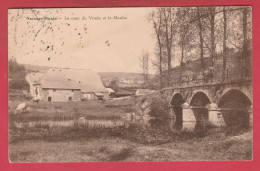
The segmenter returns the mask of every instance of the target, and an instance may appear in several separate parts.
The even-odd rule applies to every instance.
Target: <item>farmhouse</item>
[[[109,98],[109,92],[105,88],[102,83],[100,77],[94,72],[90,70],[69,69],[53,68],[47,71],[42,77],[40,83],[33,84],[33,88],[34,96],[38,94],[41,100],[46,101],[55,101],[59,102],[68,101],[93,100],[96,99],[100,100]]]

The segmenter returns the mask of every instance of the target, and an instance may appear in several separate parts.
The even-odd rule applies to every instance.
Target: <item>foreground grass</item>
[[[199,160],[252,160],[252,144],[251,133],[245,133],[238,136],[231,136],[220,138],[211,138],[207,137],[200,139],[194,139],[186,141],[174,141],[158,145],[149,144],[149,145],[142,144],[128,140],[119,138],[109,138],[83,139],[61,141],[55,142],[40,140],[24,140],[9,144],[9,157],[12,162],[75,162],[98,161],[176,161]]]
[[[9,144],[9,154],[11,162],[69,162],[92,161],[171,161],[194,160],[252,160],[252,132],[249,131],[233,132],[222,130],[210,130],[205,132],[179,131],[170,131],[166,129],[144,129],[133,126],[130,127],[108,128],[92,128],[84,127],[62,128],[57,127],[47,128],[43,127],[35,128],[26,128],[13,130],[9,133],[10,137]]]

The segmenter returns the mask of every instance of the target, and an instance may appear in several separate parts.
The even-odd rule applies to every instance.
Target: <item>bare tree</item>
[[[239,64],[244,76],[250,74],[251,57],[250,59],[251,52],[249,44],[251,39],[251,27],[250,8],[246,7],[181,7],[176,8],[156,8],[152,20],[154,30],[156,37],[156,59],[153,60],[160,73],[160,83],[162,83],[164,72],[167,77],[167,86],[170,86],[170,73],[176,78],[176,73],[178,73],[182,78],[184,68],[182,64],[186,61],[192,61],[198,57],[200,60],[202,68],[197,71],[202,72],[203,76],[210,69],[218,68],[220,63],[222,62],[222,72],[217,73],[213,72],[217,79],[222,78],[223,82],[226,77],[228,69],[236,67],[232,64]],[[172,73],[171,66],[172,61],[179,58],[180,64],[180,72]],[[226,61],[234,61],[235,63],[231,64]],[[211,68],[204,68],[210,64]],[[208,56],[209,63],[205,60]],[[234,69],[229,70],[234,74]],[[179,50],[175,50],[177,44]],[[240,58],[236,58],[235,56],[240,56]],[[235,55],[236,53],[242,55]]]
[[[192,40],[191,40],[193,36],[192,35],[190,31],[190,29],[192,25],[191,21],[190,23],[191,18],[190,9],[189,7],[179,7],[177,13],[178,29],[179,45],[181,49],[181,54],[180,65],[182,66],[183,64],[185,51],[188,46]]]
[[[177,32],[178,44],[180,48],[181,53],[180,56],[180,60],[179,58],[181,69],[179,79],[181,80],[183,72],[183,66],[184,60],[188,60],[188,58],[191,57],[187,54],[190,53],[194,47],[193,45],[195,37],[193,32],[192,29],[194,26],[192,22],[190,21],[192,21],[194,17],[194,13],[193,12],[192,7],[179,7],[178,9],[177,7],[176,18],[178,27]]]
[[[144,52],[143,50],[142,55],[139,59],[140,61],[140,65],[142,69],[144,82],[144,86],[147,84],[149,71],[149,54],[148,52]]]
[[[162,10],[163,14],[163,18],[165,31],[165,42],[167,53],[168,64],[167,73],[167,86],[171,85],[170,84],[170,75],[171,69],[172,53],[172,49],[173,43],[174,33],[176,29],[176,26],[174,22],[175,22],[175,18],[173,17],[172,8],[163,8]]]
[[[199,7],[197,7],[197,11],[198,25],[199,33],[200,47],[200,58],[202,66],[203,67],[205,66],[203,57],[204,53],[203,40],[203,33],[201,32],[203,32],[202,28],[203,30],[201,22],[200,10]]]
[[[152,12],[147,20],[152,21],[157,41],[157,45],[159,50],[158,57],[159,55],[159,70],[160,88],[164,87],[163,86],[163,82],[162,80],[163,76],[163,72],[162,65],[163,60],[162,39],[162,9],[160,8],[157,10]],[[157,63],[156,61],[155,63]]]
[[[215,58],[215,52],[216,54],[215,50],[216,46],[215,41],[215,14],[216,10],[215,7],[209,7],[210,19],[210,27],[211,31],[210,33],[211,37],[210,35],[211,45],[211,52],[210,50],[211,56],[211,65],[213,66]]]
[[[247,71],[246,66],[247,68],[246,64],[246,60],[247,61],[246,59],[248,54],[247,48],[248,50],[247,43],[248,45],[247,36],[247,17],[248,9],[246,8],[244,8],[242,12],[243,16],[242,18],[243,30],[243,46],[242,53],[241,57],[242,57],[241,61],[242,71],[242,76],[243,78],[246,74],[246,69]]]
[[[226,44],[227,38],[227,19],[226,12],[226,8],[227,7],[223,6],[223,67],[222,76],[222,80],[224,81],[226,77],[226,67],[227,55],[226,57],[227,53],[226,52],[227,48]]]

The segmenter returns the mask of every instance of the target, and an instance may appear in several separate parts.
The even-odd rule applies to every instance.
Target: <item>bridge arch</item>
[[[172,107],[172,111],[174,114],[176,118],[176,127],[180,126],[178,127],[181,127],[182,123],[183,117],[182,105],[185,101],[183,97],[180,93],[175,93],[172,97],[170,103]]]
[[[202,106],[201,107],[203,106],[206,107],[207,105],[211,103],[211,102],[208,96],[205,92],[201,91],[197,91],[192,97],[190,101],[190,105],[194,107],[198,106]]]
[[[208,120],[208,107],[211,102],[208,96],[208,95],[201,91],[197,91],[192,97],[190,103],[190,105],[196,119],[196,121],[203,121]]]
[[[218,106],[220,109],[224,119],[227,126],[243,127],[247,127],[249,126],[250,118],[251,112],[250,114],[250,109],[252,105],[252,100],[251,102],[250,97],[242,91],[237,89],[231,89],[225,93],[220,99],[218,105]]]
[[[252,94],[251,90],[250,90],[246,87],[240,87],[234,88],[230,86],[227,87],[226,86],[221,94],[223,95],[218,99],[218,103],[219,103],[222,97],[228,93],[230,93],[230,91],[234,92],[235,90],[240,92],[244,94],[246,97],[247,95],[247,97],[252,103],[253,98],[252,100]]]
[[[182,95],[179,93],[175,93],[172,97],[170,103],[172,105],[181,105],[185,102]]]

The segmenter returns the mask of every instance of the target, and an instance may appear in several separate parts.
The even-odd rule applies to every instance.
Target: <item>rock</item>
[[[85,125],[86,122],[85,117],[80,117],[80,118],[74,121],[74,123],[76,126],[80,126],[80,127],[84,125]]]

